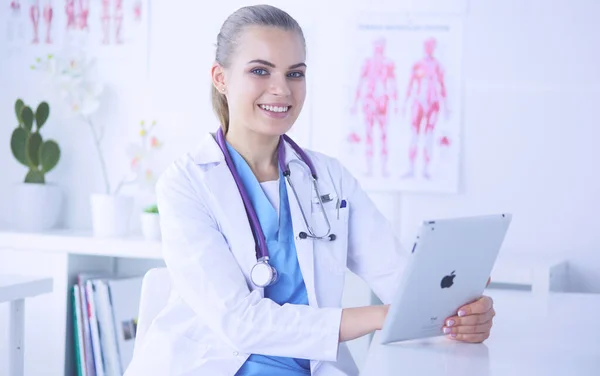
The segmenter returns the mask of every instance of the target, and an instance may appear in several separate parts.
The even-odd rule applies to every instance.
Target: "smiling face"
[[[246,130],[269,136],[278,136],[287,132],[298,118],[306,97],[306,83],[305,78],[306,70],[305,59],[306,55],[302,36],[296,32],[274,27],[256,26],[249,26],[241,33],[227,68],[214,64],[212,74],[213,82],[218,89],[224,88],[229,108],[230,120],[230,129],[242,127]]]

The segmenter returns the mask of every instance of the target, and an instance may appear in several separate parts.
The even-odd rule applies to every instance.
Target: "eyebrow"
[[[248,62],[248,64],[257,63],[262,64],[273,68],[277,67],[272,63],[265,60],[260,59],[256,59]],[[304,63],[298,63],[293,65],[292,64],[289,68],[289,69],[293,69],[301,67],[306,67],[306,64]]]

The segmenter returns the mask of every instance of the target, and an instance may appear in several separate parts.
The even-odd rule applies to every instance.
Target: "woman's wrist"
[[[388,312],[388,305],[379,305],[375,306],[370,306],[350,308],[346,308],[342,310],[340,333],[340,341],[346,341],[361,337],[376,330],[381,330],[382,327]]]
[[[379,308],[378,311],[379,317],[377,321],[378,323],[376,330],[381,330],[385,321],[389,309],[389,305],[376,306]]]

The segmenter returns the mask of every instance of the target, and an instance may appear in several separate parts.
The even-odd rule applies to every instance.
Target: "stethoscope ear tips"
[[[300,239],[306,239],[308,236],[309,235],[305,232],[300,232],[298,236],[299,236]],[[327,236],[327,238],[329,241],[333,241],[336,240],[336,236],[335,234],[331,234]],[[319,238],[322,239],[324,238]]]

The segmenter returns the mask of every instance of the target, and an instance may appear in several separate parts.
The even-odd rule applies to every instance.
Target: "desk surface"
[[[600,294],[576,294],[558,293],[535,296],[529,292],[515,291],[488,290],[485,294],[493,297],[496,314],[490,338],[481,344],[460,343],[441,337],[384,345],[379,345],[379,332],[375,335],[361,375],[371,376],[402,375],[418,376],[429,375],[461,376],[466,375],[489,376],[519,376],[523,375],[566,376],[600,376]]]
[[[51,292],[53,289],[53,282],[52,278],[44,277],[39,278],[26,276],[14,275],[0,275],[0,303],[34,296]]]
[[[162,260],[161,242],[146,240],[141,235],[133,234],[122,237],[98,237],[93,235],[91,231],[86,231],[67,229],[56,229],[40,232],[31,232],[16,230],[6,223],[0,222],[0,248],[31,250],[42,252],[62,252],[85,255],[151,259]]]

